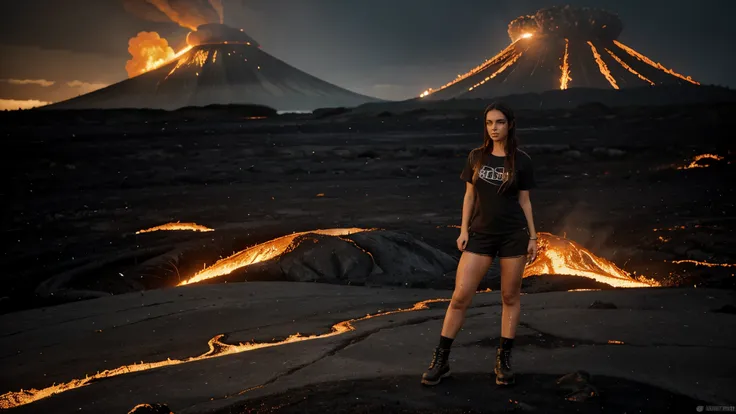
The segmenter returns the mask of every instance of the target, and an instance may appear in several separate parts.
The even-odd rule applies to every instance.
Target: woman
[[[495,103],[486,108],[483,119],[485,123],[483,145],[471,151],[460,177],[467,182],[463,205],[461,233],[457,240],[458,249],[462,251],[457,270],[455,288],[445,316],[439,344],[436,348],[428,370],[422,377],[422,384],[435,385],[450,373],[448,358],[452,342],[463,324],[466,312],[481,280],[486,274],[494,258],[500,259],[501,275],[502,323],[500,344],[497,350],[495,368],[496,384],[506,385],[514,383],[514,374],[510,365],[510,355],[520,312],[520,293],[522,277],[525,265],[535,259],[537,254],[537,237],[534,226],[529,191],[535,184],[530,156],[517,148],[515,116],[512,111],[501,103]]]

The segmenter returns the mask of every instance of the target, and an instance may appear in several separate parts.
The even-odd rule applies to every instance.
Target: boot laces
[[[509,370],[511,369],[510,364],[511,354],[510,350],[502,350],[501,353],[501,363],[503,367]]]
[[[431,362],[429,366],[430,369],[434,368],[440,361],[442,358],[444,354],[444,350],[440,348],[435,348],[434,352],[433,353],[433,357]]]

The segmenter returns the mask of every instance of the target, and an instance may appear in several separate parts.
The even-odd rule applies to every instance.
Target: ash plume
[[[241,30],[235,29],[225,25],[219,24],[207,24],[198,27],[197,30],[190,32],[187,36],[186,40],[188,45],[193,46],[216,43],[243,43],[252,45],[258,47],[259,45],[255,40]]]
[[[130,78],[139,75],[168,61],[175,56],[174,50],[170,47],[167,40],[161,37],[155,32],[140,32],[137,36],[130,39],[128,48],[131,58],[126,64],[126,70]]]
[[[521,16],[511,21],[508,27],[508,34],[512,41],[518,40],[523,34],[528,33],[534,34],[538,32],[539,28],[536,20],[534,15],[524,15],[526,16]]]
[[[189,29],[194,30],[201,25],[211,23],[222,23],[224,20],[224,12],[221,0],[123,0],[124,9],[129,12],[141,18],[152,21],[159,22],[166,22],[171,21]]]
[[[618,38],[623,29],[623,24],[619,17],[615,14],[604,10],[584,7],[580,8],[567,5],[541,9],[533,15],[520,16],[509,24],[508,31],[511,40],[515,41],[524,33],[537,33],[543,35],[550,35],[559,37],[614,40]]]

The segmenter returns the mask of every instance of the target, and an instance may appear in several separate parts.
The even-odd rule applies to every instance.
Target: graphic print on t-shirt
[[[496,186],[500,186],[503,182],[504,172],[505,171],[503,166],[499,167],[492,167],[484,165],[478,173],[478,177],[491,184]]]

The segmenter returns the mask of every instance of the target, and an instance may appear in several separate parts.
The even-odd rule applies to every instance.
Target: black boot
[[[423,372],[421,383],[425,385],[436,385],[440,383],[441,379],[450,375],[450,368],[448,360],[450,349],[444,349],[440,347],[436,347],[434,351],[433,357],[428,370],[424,374]]]
[[[509,385],[513,384],[515,380],[513,372],[510,365],[511,350],[509,349],[505,350],[499,347],[497,350],[497,354],[495,366],[494,371],[496,375],[496,384],[501,385]]]

